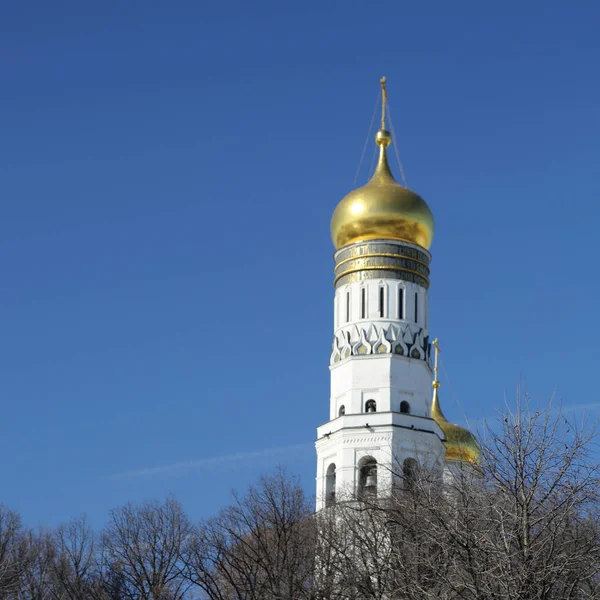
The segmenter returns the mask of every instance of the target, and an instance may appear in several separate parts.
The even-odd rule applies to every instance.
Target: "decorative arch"
[[[359,339],[357,343],[355,343],[352,349],[352,354],[356,355],[372,354],[372,345],[367,341],[364,330],[361,330]]]
[[[381,327],[377,341],[373,344],[373,354],[383,354],[391,352],[391,344],[388,340],[385,335],[385,330]]]

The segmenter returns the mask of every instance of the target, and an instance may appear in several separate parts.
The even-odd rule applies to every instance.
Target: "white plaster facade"
[[[393,484],[400,484],[404,460],[412,458],[429,467],[442,467],[445,453],[442,430],[430,416],[432,373],[428,358],[428,307],[427,290],[423,287],[403,280],[383,278],[352,282],[336,288],[334,304],[334,340],[331,366],[330,420],[317,428],[317,471],[316,484],[317,510],[323,509],[331,499],[330,492],[335,491],[336,500],[357,496],[361,475],[361,467],[366,460],[377,462],[377,496],[384,496],[390,493]],[[376,412],[368,411],[374,400]]]

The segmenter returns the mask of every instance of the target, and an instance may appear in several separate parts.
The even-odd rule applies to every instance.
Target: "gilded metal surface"
[[[358,257],[366,254],[379,253],[384,253],[412,258],[418,260],[428,266],[431,260],[431,254],[424,249],[409,243],[403,241],[383,240],[372,240],[360,243],[358,243],[342,248],[335,253],[334,258],[337,264],[350,257]]]
[[[383,130],[378,132],[376,140],[380,148],[379,162],[372,178],[366,185],[351,192],[339,203],[334,212],[331,222],[331,236],[336,249],[361,241],[380,239],[391,239],[407,241],[428,249],[432,241],[434,230],[433,216],[428,206],[420,196],[397,183],[392,176],[387,159],[386,148],[391,139],[389,132]]]
[[[415,284],[428,289],[428,281],[425,280],[419,275],[402,271],[386,271],[384,275],[380,270],[359,270],[357,271],[343,274],[336,282],[336,287],[355,282],[383,278],[393,280],[399,280]]]
[[[337,271],[341,265],[354,260],[358,258],[362,259],[369,258],[399,258],[399,254],[389,253],[373,253],[371,254],[361,254],[357,256],[353,256],[344,259],[338,262],[337,263],[334,270]],[[427,269],[427,273],[430,272],[428,264],[424,262],[414,258],[410,258],[410,260],[423,265]]]
[[[431,261],[431,254],[425,249],[405,241],[395,240],[370,240],[372,241],[359,242],[340,249],[334,254],[335,261],[338,262],[350,256],[360,256],[364,254],[379,252],[383,252],[415,258],[427,264]]]
[[[435,349],[433,393],[431,412],[432,417],[440,427],[445,437],[445,444],[446,450],[445,459],[461,461],[478,464],[480,455],[480,447],[474,435],[467,429],[451,423],[446,419],[441,409],[439,401],[439,391],[440,383],[438,377],[438,364],[439,344],[437,338],[432,343]]]
[[[431,256],[428,252],[403,242],[390,240],[386,241],[373,241],[353,244],[337,251],[334,258],[336,262],[334,285],[342,285],[355,281],[385,277],[393,279],[399,279],[420,285],[425,288],[429,288],[429,264]]]
[[[402,270],[415,273],[420,275],[427,279],[429,275],[429,268],[414,260],[401,257],[392,257],[364,256],[352,260],[342,265],[340,269],[336,274],[339,276],[345,273],[362,269],[366,270],[381,267],[381,268],[388,267],[392,270]]]
[[[346,270],[338,275],[334,280],[334,285],[338,284],[342,278],[354,273],[360,273],[364,275],[370,271],[392,271],[394,272],[410,274],[414,276],[413,282],[428,289],[430,284],[429,279],[417,271],[392,265],[374,265],[370,266],[364,265],[356,268]],[[371,277],[362,277],[356,280],[361,280],[371,278],[376,278],[381,277],[381,274]],[[403,277],[396,277],[399,279],[406,279]],[[343,284],[348,283],[348,281],[344,281]]]

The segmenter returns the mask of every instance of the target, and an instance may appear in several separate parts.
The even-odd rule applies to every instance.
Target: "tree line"
[[[35,532],[24,526],[18,514],[0,506],[0,600],[385,600],[392,599],[491,600],[585,600],[600,597],[600,487],[596,449],[597,428],[576,422],[551,405],[534,411],[526,401],[514,410],[503,409],[492,426],[485,426],[481,438],[481,465],[457,470],[452,478],[443,480],[438,471],[421,468],[406,481],[400,468],[396,476],[401,483],[388,498],[367,497],[356,503],[338,492],[335,505],[315,515],[313,500],[305,495],[298,481],[281,470],[262,478],[213,517],[193,524],[176,499],[124,506],[110,512],[106,527],[95,533],[83,516],[50,531]]]

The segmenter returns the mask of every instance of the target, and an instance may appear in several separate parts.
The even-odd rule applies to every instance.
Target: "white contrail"
[[[249,452],[245,452],[174,463],[160,466],[143,468],[129,471],[113,475],[112,478],[123,478],[148,476],[173,472],[188,469],[198,469],[226,463],[231,463],[240,462],[263,457],[271,457],[296,451],[303,451],[315,446],[311,443],[299,444],[275,448],[271,448]]]
[[[589,403],[569,405],[562,405],[562,412],[585,411],[596,411],[600,409],[600,403],[596,402],[592,402],[594,403]]]

